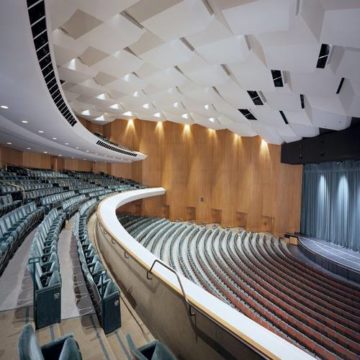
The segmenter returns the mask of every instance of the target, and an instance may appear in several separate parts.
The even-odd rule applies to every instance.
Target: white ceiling
[[[196,123],[215,129],[225,128],[244,136],[260,135],[270,143],[288,142],[319,134],[319,128],[340,130],[349,126],[352,118],[360,115],[360,0],[220,0],[106,0],[49,0],[48,4],[55,56],[60,78],[65,81],[63,88],[68,101],[74,111],[90,120],[105,123],[115,119],[135,117],[146,120],[167,120],[185,123]],[[316,68],[321,44],[330,44],[331,50],[325,69]],[[270,70],[282,70],[284,87],[275,87]],[[255,105],[248,94],[248,90],[260,92],[265,105]],[[248,120],[237,109],[248,109],[258,120]],[[346,78],[340,92],[336,94],[342,77]],[[304,95],[305,109],[301,107],[300,94]],[[281,118],[280,109],[285,114],[288,124]]]

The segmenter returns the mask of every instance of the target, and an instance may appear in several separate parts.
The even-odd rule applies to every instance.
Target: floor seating
[[[16,208],[21,205],[21,201],[19,200],[15,200],[15,202],[10,194],[6,194],[8,195],[0,196],[0,217],[10,211]]]
[[[126,337],[131,352],[136,360],[176,360],[175,356],[166,345],[162,343],[158,340],[155,340],[139,348],[136,347],[130,335],[128,333]]]
[[[45,207],[45,211],[47,212],[51,209],[60,207],[63,201],[70,198],[71,197],[75,196],[75,191],[65,191],[67,192],[62,192],[52,195],[47,196],[40,199],[40,203]]]
[[[60,233],[65,221],[65,213],[60,212],[56,209],[52,209],[46,216],[38,228],[34,236],[30,252],[28,268],[32,275],[34,291],[33,295],[34,313],[35,324],[37,329],[56,323],[61,321],[61,288],[62,282],[60,272],[60,268],[57,250],[57,245]]]
[[[87,199],[85,195],[83,194],[81,195],[75,196],[66,200],[62,203],[62,208],[63,210],[66,214],[66,218],[68,219],[76,212],[83,202]]]
[[[19,360],[81,360],[82,358],[78,344],[71,334],[58,338],[42,346],[40,346],[37,340],[35,332],[31,324],[24,325],[24,327],[20,336],[18,344]]]
[[[121,326],[120,303],[120,291],[114,282],[109,276],[105,270],[97,253],[96,249],[89,238],[87,230],[87,222],[90,216],[95,210],[97,203],[97,199],[92,199],[83,204],[76,216],[73,234],[77,242],[78,254],[84,278],[100,323],[106,334],[115,330]]]
[[[44,217],[44,208],[37,208],[36,204],[33,202],[17,208],[11,211],[0,218],[0,273],[1,275],[6,266],[20,244],[22,243],[26,236],[37,224]]]

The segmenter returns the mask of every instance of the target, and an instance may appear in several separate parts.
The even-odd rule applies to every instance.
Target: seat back
[[[44,358],[42,354],[41,349],[37,341],[36,337],[35,332],[31,324],[24,325],[24,327],[20,336],[18,346],[19,360],[43,360]]]

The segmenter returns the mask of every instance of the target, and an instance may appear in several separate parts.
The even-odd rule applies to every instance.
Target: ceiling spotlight
[[[64,156],[62,154],[58,154],[59,158],[60,157]]]
[[[179,107],[179,103],[178,102],[174,102],[173,106],[176,108],[178,108]]]
[[[156,114],[155,112],[153,116],[157,118],[160,118],[161,116],[160,112],[157,112]]]
[[[4,105],[1,105],[0,108],[4,109],[8,109],[8,106]]]
[[[25,149],[30,150],[31,150],[31,147],[28,147]]]
[[[8,142],[5,144],[9,145],[12,145],[12,142]]]
[[[80,113],[83,115],[89,116],[90,114],[90,110],[85,110]]]
[[[57,140],[57,138],[55,137],[53,137],[52,140]]]
[[[38,133],[43,134],[45,132],[43,130],[39,130]]]
[[[106,95],[107,94],[103,93],[95,97],[98,99],[105,100],[106,99]]]
[[[105,119],[103,115],[99,116],[94,119],[100,121],[105,121]]]
[[[139,96],[139,92],[137,91],[136,90],[133,94],[134,97],[138,97]]]
[[[126,74],[123,78],[124,80],[128,82],[130,79],[130,74]]]
[[[214,123],[215,122],[215,118],[211,117],[209,119],[210,122]]]
[[[77,147],[76,145],[76,149],[79,149],[78,145]]]
[[[142,107],[146,109],[150,109],[149,108],[150,105],[147,103],[142,106]]]
[[[182,118],[187,119],[189,118],[189,116],[186,112],[185,114],[182,114]]]
[[[127,111],[122,114],[125,116],[131,116],[134,114],[130,111]]]
[[[119,108],[119,104],[114,104],[109,107],[112,109],[118,110]]]
[[[209,105],[207,104],[205,105],[204,106],[205,110],[209,110]]]
[[[67,142],[64,144],[68,146],[70,144]]]
[[[49,153],[47,151],[43,151],[44,155],[45,154]]]
[[[23,124],[27,124],[29,122],[27,120],[23,120],[21,121]]]

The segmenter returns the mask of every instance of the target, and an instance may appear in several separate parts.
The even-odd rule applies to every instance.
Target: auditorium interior
[[[0,359],[125,360],[350,359],[360,359],[360,1],[354,0],[0,0]]]

